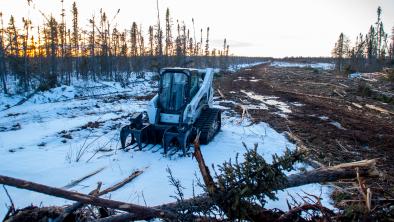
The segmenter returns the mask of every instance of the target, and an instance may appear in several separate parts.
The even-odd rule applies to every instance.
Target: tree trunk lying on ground
[[[105,221],[124,221],[126,217],[129,220],[146,220],[154,218],[160,218],[174,220],[177,218],[177,213],[182,205],[186,205],[203,203],[205,205],[213,205],[215,204],[206,193],[199,196],[185,200],[152,207],[147,207],[134,204],[100,198],[94,195],[89,195],[48,186],[32,182],[0,175],[0,184],[2,184],[38,192],[45,194],[79,202],[84,204],[88,204],[115,209],[128,212],[128,214],[115,215],[104,220]],[[312,170],[308,172],[295,174],[288,176],[287,183],[280,187],[275,188],[275,190],[280,190],[288,188],[312,183],[329,182],[338,181],[336,180],[353,178],[357,177],[355,168],[358,168],[359,175],[362,177],[374,177],[379,176],[375,167],[376,163],[376,160],[366,160],[352,163],[342,164],[337,166]],[[205,163],[200,166],[203,167]]]
[[[144,172],[143,170],[136,170],[130,174],[127,178],[104,190],[100,191],[99,191],[101,186],[101,182],[99,182],[98,188],[88,194],[91,195],[98,197],[98,196],[102,196],[118,189],[122,187]],[[63,213],[59,216],[56,218],[54,222],[61,222],[70,214],[71,214],[81,207],[83,207],[84,204],[80,202],[75,202],[75,203],[65,208]]]

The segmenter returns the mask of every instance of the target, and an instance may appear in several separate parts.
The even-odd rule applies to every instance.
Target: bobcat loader
[[[149,144],[161,144],[166,155],[170,147],[178,147],[185,155],[189,146],[191,141],[198,135],[201,144],[208,144],[220,130],[221,126],[221,110],[213,107],[213,69],[208,69],[201,71],[196,69],[178,68],[165,68],[160,71],[159,89],[157,94],[149,101],[147,109],[145,112],[133,114],[130,120],[130,124],[122,128],[120,134],[121,145],[123,149],[134,144],[133,148],[138,147],[140,151]],[[129,135],[131,135],[131,141],[127,144]]]

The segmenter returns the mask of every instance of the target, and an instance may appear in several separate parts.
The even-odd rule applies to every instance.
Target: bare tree
[[[0,14],[0,25],[1,23],[0,32],[0,77],[2,82],[3,92],[6,94],[8,94],[7,86],[6,69],[6,64],[4,40],[4,32],[3,19],[3,15],[1,11]]]

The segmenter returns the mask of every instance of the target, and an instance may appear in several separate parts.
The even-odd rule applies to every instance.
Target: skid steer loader
[[[134,144],[133,148],[138,147],[139,151],[149,144],[161,144],[164,150],[164,154],[167,154],[169,148],[176,147],[186,155],[187,149],[189,149],[190,142],[199,134],[199,139],[201,144],[208,144],[219,131],[221,127],[221,110],[212,107],[213,103],[213,69],[207,69],[203,71],[195,69],[183,68],[165,68],[160,71],[159,90],[157,94],[149,101],[147,109],[145,112],[133,114],[130,120],[130,124],[122,128],[120,134],[121,145],[123,149]],[[131,134],[131,140],[127,145],[127,139]]]

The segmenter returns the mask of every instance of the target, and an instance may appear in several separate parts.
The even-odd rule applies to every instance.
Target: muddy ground
[[[384,90],[393,92],[394,85],[386,81],[371,82],[356,80],[350,80],[345,76],[336,74],[332,71],[327,71],[308,68],[290,68],[272,67],[266,64],[232,73],[221,74],[215,81],[218,96],[224,97],[219,104],[224,106],[231,107],[240,115],[247,115],[253,121],[263,121],[269,123],[272,127],[281,132],[290,132],[301,140],[308,149],[310,157],[323,164],[328,165],[374,158],[378,158],[378,169],[382,172],[382,176],[377,179],[369,180],[367,185],[372,189],[374,196],[378,194],[387,198],[394,198],[394,106],[392,102],[386,103],[370,93],[365,93],[365,88],[379,91]],[[258,99],[249,97],[246,92],[252,92],[259,95],[278,97],[275,99],[286,103],[291,112],[283,114],[273,106],[268,105],[268,109],[251,108],[245,112],[241,105],[248,105],[259,104]]]

